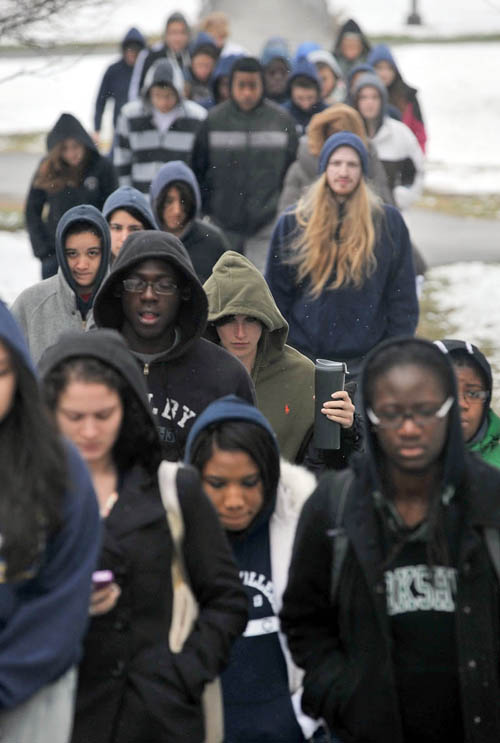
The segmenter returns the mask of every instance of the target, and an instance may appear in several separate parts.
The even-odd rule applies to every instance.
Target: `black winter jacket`
[[[190,470],[181,470],[177,476],[178,493],[185,524],[184,555],[192,586],[201,608],[199,618],[181,653],[173,655],[167,646],[172,607],[171,563],[173,546],[157,484],[145,485],[146,474],[137,467],[125,473],[119,491],[119,498],[105,522],[105,536],[99,567],[112,570],[122,592],[116,607],[107,614],[92,618],[85,643],[84,658],[80,668],[75,721],[72,743],[197,743],[203,741],[203,725],[200,702],[203,685],[220,673],[228,658],[232,641],[245,627],[247,604],[227,542],[214,509],[201,491],[198,477]]]
[[[263,100],[251,112],[244,112],[231,99],[212,109],[198,132],[193,150],[192,165],[200,185],[204,212],[209,215],[224,229],[237,232],[249,237],[273,219],[276,213],[279,196],[287,169],[295,159],[298,143],[294,120],[282,107],[268,100]]]
[[[101,156],[90,137],[75,117],[70,114],[63,114],[47,137],[48,150],[67,138],[73,138],[82,143],[87,149],[89,154],[87,167],[80,186],[66,186],[55,194],[34,186],[35,175],[28,194],[25,211],[26,223],[34,255],[41,260],[55,253],[55,235],[58,222],[67,210],[81,204],[90,204],[101,210],[105,200],[117,187],[118,183],[113,166],[109,159]],[[46,220],[41,216],[47,204],[48,210]]]
[[[304,507],[298,526],[281,619],[295,662],[305,669],[303,708],[308,715],[324,718],[332,731],[345,743],[404,743],[401,711],[392,653],[394,644],[387,607],[381,513],[375,503],[374,491],[381,490],[373,434],[367,430],[365,456],[355,464],[353,481],[348,492],[341,529],[336,521],[341,486],[335,473],[325,477]],[[494,743],[500,739],[500,597],[499,583],[486,545],[485,529],[500,530],[500,473],[464,451],[456,399],[449,413],[448,435],[443,456],[443,494],[441,506],[445,532],[450,524],[460,524],[457,534],[457,586],[454,615],[458,678],[464,739],[469,743]],[[347,536],[348,546],[341,568],[339,585],[332,602],[331,587],[337,534],[344,530]],[[444,492],[454,494],[445,500]]]

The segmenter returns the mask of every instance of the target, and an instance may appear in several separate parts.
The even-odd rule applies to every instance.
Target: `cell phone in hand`
[[[92,575],[92,584],[93,590],[99,590],[104,588],[110,585],[114,580],[114,573],[110,570],[96,570]]]

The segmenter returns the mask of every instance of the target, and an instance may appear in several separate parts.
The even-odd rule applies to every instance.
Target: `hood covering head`
[[[361,412],[363,419],[368,421],[367,409],[370,405],[369,388],[379,370],[384,371],[399,365],[414,364],[431,368],[441,379],[447,396],[453,396],[453,403],[448,414],[448,430],[442,454],[443,471],[442,490],[450,485],[456,487],[460,483],[464,469],[465,450],[461,428],[459,407],[457,401],[455,377],[453,369],[448,357],[432,342],[412,337],[401,337],[387,340],[375,347],[367,356],[363,365],[360,383],[362,401]],[[375,487],[379,487],[381,459],[376,436],[371,426],[367,426],[365,444],[365,450],[369,460],[369,475]],[[390,362],[386,361],[390,357]]]
[[[74,331],[62,334],[57,342],[45,351],[39,363],[38,368],[42,378],[46,377],[50,372],[62,363],[77,358],[87,357],[96,359],[109,366],[121,376],[132,389],[141,404],[154,431],[157,430],[148,397],[148,392],[144,377],[135,359],[130,352],[122,336],[114,330],[99,329],[86,333],[82,333]]]
[[[214,342],[219,343],[219,338],[214,323],[223,318],[232,315],[246,315],[257,319],[263,324],[263,331],[258,349],[267,357],[270,353],[278,354],[282,352],[288,335],[288,325],[278,308],[262,274],[249,259],[234,251],[226,251],[218,260],[214,266],[211,275],[203,285],[208,299],[208,318],[207,337]]]
[[[183,341],[182,352],[204,333],[208,310],[207,298],[193,267],[191,260],[183,244],[174,236],[168,233],[159,231],[140,231],[129,236],[124,243],[108,275],[96,297],[94,305],[94,319],[98,326],[121,330],[124,320],[121,293],[121,281],[139,264],[150,259],[165,261],[179,272],[186,288],[191,289],[189,298],[181,302],[177,319]]]
[[[111,242],[109,229],[107,221],[98,209],[91,205],[82,205],[70,208],[62,217],[57,225],[55,241],[56,255],[59,266],[67,283],[78,297],[77,285],[69,268],[64,250],[66,235],[70,227],[77,222],[83,221],[88,223],[100,233],[102,254],[101,259],[90,301],[91,304],[107,272],[111,253]]]
[[[13,350],[24,365],[31,373],[35,377],[37,376],[33,362],[31,358],[23,332],[4,302],[0,299],[0,341],[8,347],[8,350]]]
[[[191,188],[196,205],[196,212],[198,215],[201,211],[201,196],[199,186],[195,174],[185,162],[176,160],[164,164],[160,169],[153,180],[150,187],[150,200],[156,221],[161,226],[163,222],[162,216],[158,210],[160,201],[163,193],[173,182],[178,181],[184,182]]]
[[[307,131],[307,137],[309,150],[311,154],[317,157],[320,153],[323,146],[326,141],[332,134],[344,131],[349,131],[358,136],[366,146],[367,142],[365,126],[359,113],[350,106],[342,103],[334,104],[323,111],[314,115],[311,119]]]
[[[245,55],[242,54],[233,54],[220,57],[219,58],[212,77],[212,87],[215,98],[217,96],[218,88],[218,84],[221,78],[226,77],[230,78],[233,65],[239,59]]]
[[[397,65],[393,56],[388,46],[384,44],[377,44],[372,50],[368,56],[366,62],[373,67],[379,62],[384,61],[389,63],[393,68],[399,76],[399,71]]]
[[[295,64],[303,58],[307,58],[309,54],[313,51],[321,49],[321,45],[316,42],[310,41],[305,41],[298,46],[295,53],[293,60],[293,64]]]
[[[448,354],[452,364],[457,357],[461,357],[467,360],[468,364],[477,371],[485,383],[485,387],[489,393],[489,397],[486,404],[483,405],[483,414],[478,429],[480,431],[490,409],[493,386],[493,379],[491,366],[487,359],[477,346],[469,342],[455,339],[446,339],[434,342],[440,349],[444,353]]]
[[[343,78],[343,74],[339,64],[333,55],[328,51],[321,49],[317,49],[310,52],[307,56],[308,61],[315,65],[319,63],[325,64],[330,68],[337,79],[338,80]]]
[[[368,170],[368,155],[367,150],[362,140],[356,135],[351,132],[339,132],[328,138],[321,149],[318,166],[318,172],[321,173],[325,172],[330,158],[335,150],[343,146],[348,146],[355,150],[359,156],[361,162],[362,172],[366,178]]]
[[[83,145],[94,154],[98,154],[95,144],[90,136],[78,120],[71,113],[63,113],[59,118],[47,136],[46,142],[48,151],[68,138],[74,139]]]
[[[352,19],[348,19],[341,27],[338,34],[333,51],[333,54],[337,57],[341,56],[340,47],[344,36],[349,35],[355,35],[359,36],[363,46],[364,53],[366,54],[371,50],[371,45],[367,38],[356,21]]]
[[[361,72],[368,73],[373,75],[377,74],[371,64],[366,63],[362,63],[354,66],[349,73],[347,77],[347,90],[350,91],[351,86],[354,76]]]
[[[282,60],[290,71],[291,69],[291,63],[289,47],[287,41],[282,37],[272,37],[264,45],[261,56],[261,63],[264,68],[272,61],[276,59]]]
[[[357,106],[358,97],[361,90],[366,87],[374,87],[379,93],[382,100],[382,108],[381,113],[383,116],[388,103],[388,97],[387,90],[378,76],[374,73],[367,73],[362,75],[356,82],[351,93],[351,97],[353,104]]]
[[[201,31],[197,36],[190,46],[190,54],[192,58],[198,54],[205,54],[211,57],[215,60],[217,60],[219,56],[219,50],[213,37],[211,34]]]
[[[183,24],[188,32],[190,32],[190,27],[188,23],[184,14],[178,11],[175,11],[169,15],[167,19],[165,28],[167,29],[170,24],[175,22]]]
[[[187,439],[184,460],[186,464],[190,464],[193,445],[200,432],[215,423],[229,421],[244,421],[258,425],[262,428],[270,435],[276,450],[276,454],[279,459],[279,451],[278,444],[273,430],[267,418],[261,413],[259,409],[243,400],[235,395],[228,395],[211,403],[196,420],[190,431]]]
[[[320,92],[320,79],[315,65],[309,61],[306,57],[302,57],[294,63],[291,74],[288,79],[288,90],[291,91],[292,84],[295,82],[298,77],[306,77],[314,83],[319,94]]]
[[[138,190],[130,186],[122,186],[109,195],[104,204],[102,209],[102,213],[104,217],[108,222],[114,212],[121,209],[127,211],[131,209],[140,214],[145,229],[156,229],[157,226],[146,196]]]
[[[184,99],[183,90],[179,77],[172,63],[168,59],[163,59],[151,66],[146,74],[141,92],[143,99],[149,99],[149,94],[152,87],[156,85],[172,88],[177,94],[180,102]]]
[[[133,46],[138,47],[141,49],[145,48],[146,44],[145,38],[139,30],[135,27],[131,27],[124,37],[121,44],[123,50],[129,47]]]

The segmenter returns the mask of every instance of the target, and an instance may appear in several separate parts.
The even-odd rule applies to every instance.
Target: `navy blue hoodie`
[[[278,634],[279,623],[275,611],[274,588],[270,552],[269,522],[276,506],[276,492],[265,492],[263,506],[251,524],[242,532],[226,532],[249,600],[249,620],[245,632],[233,645],[228,667],[221,677],[224,693],[225,743],[238,743],[242,741],[258,741],[262,743],[299,743],[304,740],[301,729],[294,714],[291,702],[287,669]],[[192,450],[197,438],[202,431],[212,425],[229,421],[242,421],[258,425],[269,434],[274,444],[274,456],[279,459],[278,444],[269,422],[259,410],[232,394],[211,404],[196,421],[188,437],[185,458],[186,463],[192,463]]]
[[[224,252],[230,248],[226,238],[219,228],[199,218],[201,213],[201,198],[199,186],[196,177],[191,169],[183,161],[175,160],[163,165],[151,184],[150,193],[151,207],[158,225],[162,230],[167,231],[160,210],[164,195],[169,186],[177,182],[182,182],[190,188],[195,209],[195,213],[185,225],[183,230],[179,237],[187,251],[200,281],[204,283],[211,274],[214,265]]]
[[[74,448],[68,445],[66,449],[67,455],[68,489],[64,497],[62,527],[46,544],[38,572],[30,578],[17,582],[0,582],[0,710],[18,705],[46,685],[54,681],[79,661],[81,654],[81,642],[87,625],[91,578],[97,560],[100,538],[100,526],[97,502],[88,471]],[[32,362],[20,330],[4,304],[0,302],[0,340],[7,348],[15,351],[30,373],[35,374]]]
[[[128,92],[133,70],[133,66],[128,65],[123,57],[109,66],[105,72],[96,99],[94,119],[94,130],[99,133],[101,126],[102,118],[107,101],[111,98],[114,100],[113,119],[113,125],[115,125],[122,106],[128,101]],[[139,49],[144,49],[146,45],[144,37],[140,31],[133,26],[126,34],[122,41],[121,47],[123,51],[130,45],[135,44]]]

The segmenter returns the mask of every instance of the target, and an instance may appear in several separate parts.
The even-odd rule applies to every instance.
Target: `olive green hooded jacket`
[[[214,266],[212,274],[204,284],[209,304],[207,338],[219,344],[219,339],[214,323],[218,320],[229,315],[246,315],[256,318],[262,323],[263,329],[251,375],[256,389],[257,405],[270,422],[276,434],[282,456],[289,461],[295,461],[313,426],[314,412],[314,364],[306,357],[286,344],[288,333],[288,325],[278,308],[264,278],[257,268],[245,256],[233,251],[226,251]]]

